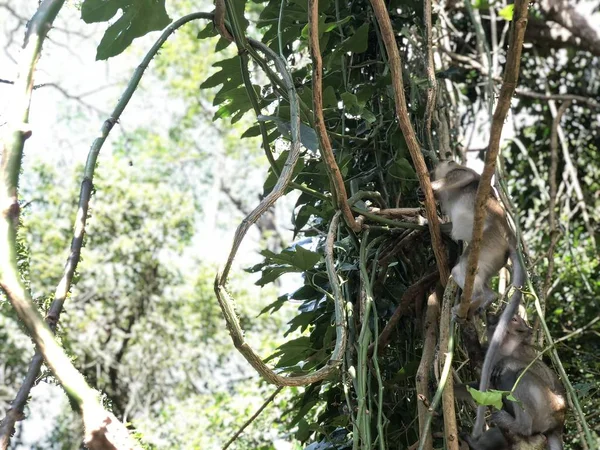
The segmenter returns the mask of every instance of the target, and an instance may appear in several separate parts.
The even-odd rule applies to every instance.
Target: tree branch
[[[556,179],[558,164],[558,128],[563,115],[570,105],[572,101],[565,101],[558,110],[552,124],[550,145],[551,155],[551,163],[548,178],[549,178],[550,196],[548,209],[549,213],[549,225],[550,243],[547,254],[548,262],[548,266],[542,292],[541,304],[543,313],[545,314],[547,298],[551,284],[554,268],[554,250],[560,236],[560,233],[557,228],[556,219],[556,213],[557,183]]]
[[[94,140],[89,152],[80,191],[78,211],[74,227],[74,234],[71,244],[70,253],[64,268],[63,276],[56,289],[54,299],[46,316],[46,322],[52,331],[56,329],[66,298],[71,288],[73,277],[79,262],[88,214],[89,203],[93,189],[93,178],[98,155],[112,128],[116,124],[136,89],[148,65],[170,35],[180,27],[193,20],[200,19],[212,19],[212,14],[199,12],[182,17],[167,27],[136,69],[128,85],[110,116],[103,124],[100,136]],[[23,417],[23,411],[44,359],[39,346],[29,366],[27,374],[13,402],[5,417],[0,424],[0,449],[6,449],[14,430],[16,421]]]
[[[421,188],[425,195],[425,205],[430,233],[432,238],[432,244],[440,276],[441,283],[445,286],[449,273],[445,247],[442,240],[436,209],[436,205],[427,168],[417,139],[409,118],[403,86],[402,69],[402,63],[397,46],[390,18],[383,0],[370,0],[379,26],[389,60],[396,111],[397,117],[419,179]]]
[[[464,318],[467,314],[472,294],[474,281],[480,249],[486,212],[485,207],[491,188],[491,179],[495,171],[496,159],[499,154],[501,133],[510,105],[511,100],[518,81],[521,53],[527,21],[528,0],[516,0],[511,33],[511,38],[508,51],[503,82],[500,92],[491,127],[489,145],[486,153],[485,164],[478,187],[475,202],[475,210],[472,237],[470,244],[470,252],[467,273],[462,298],[457,314],[459,318]]]
[[[451,368],[451,364],[453,357],[453,348],[455,325],[451,317],[451,310],[455,301],[458,287],[454,281],[447,285],[443,298],[442,310],[440,320],[440,336],[439,343],[440,363],[443,367],[442,374],[438,391],[442,388],[442,406],[444,422],[444,429],[446,445],[448,450],[459,450],[458,433],[455,408],[454,395],[454,385],[452,376],[448,376],[444,377],[444,373]],[[436,407],[435,396],[432,405],[432,409]]]
[[[591,108],[600,109],[600,103],[594,99],[583,96],[570,94],[548,94],[530,91],[520,88],[516,88],[514,94],[518,96],[523,97],[547,101],[549,100],[564,101],[570,100],[582,104],[586,105]],[[467,56],[454,53],[445,48],[440,47],[450,58],[459,63],[464,67],[477,70],[479,72],[484,76],[489,76],[489,71],[477,61]],[[497,82],[502,82],[501,77],[493,77],[493,80]]]
[[[432,25],[432,9],[431,0],[424,0],[424,7],[425,36],[427,55],[427,70],[426,68],[428,82],[426,103],[425,120],[425,133],[430,154],[435,156],[435,153],[432,136],[432,122],[433,112],[436,108],[437,92],[437,82],[435,76],[435,68],[433,56]]]
[[[378,340],[378,352],[380,355],[389,343],[390,337],[391,334],[396,327],[399,321],[409,310],[417,297],[418,296],[423,295],[424,291],[429,288],[432,283],[439,278],[439,272],[436,270],[428,274],[406,289],[401,299],[392,316],[379,335]],[[374,348],[374,344],[370,344],[368,352],[369,356],[373,355]]]
[[[320,146],[325,164],[330,180],[333,192],[334,205],[341,209],[345,222],[353,231],[357,232],[361,230],[361,224],[355,220],[350,208],[344,183],[342,176],[334,156],[332,147],[328,136],[323,114],[322,105],[323,101],[322,96],[322,61],[319,41],[318,18],[318,0],[309,0],[308,4],[309,10],[308,20],[309,28],[309,46],[313,63],[312,73],[313,110],[315,126],[315,130],[319,138]]]
[[[232,300],[224,285],[226,278],[217,274],[215,281],[215,291],[235,347],[265,380],[279,386],[300,386],[310,384],[324,379],[336,370],[341,363],[345,349],[347,336],[346,321],[340,283],[335,268],[335,262],[333,256],[333,248],[341,211],[337,211],[331,221],[325,247],[325,258],[327,271],[335,303],[335,314],[336,344],[327,364],[313,373],[297,376],[281,376],[268,367],[263,361],[245,341],[242,328],[234,308]],[[244,225],[244,221],[240,226]]]
[[[419,428],[420,446],[421,450],[433,450],[433,445],[431,431],[426,426],[429,401],[429,376],[435,354],[436,341],[437,335],[437,326],[440,313],[438,291],[437,289],[428,297],[426,317],[424,328],[425,335],[421,359],[415,379],[416,383],[417,401]]]
[[[274,399],[283,388],[283,386],[279,386],[265,401],[258,410],[254,413],[226,443],[222,448],[222,450],[226,450],[243,432],[262,412]]]

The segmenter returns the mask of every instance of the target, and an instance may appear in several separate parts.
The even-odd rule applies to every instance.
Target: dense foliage
[[[106,402],[120,419],[131,421],[143,441],[156,448],[219,448],[274,389],[263,383],[256,390],[250,366],[232,350],[211,286],[216,269],[193,250],[199,223],[216,212],[211,196],[215,188],[229,197],[238,217],[256,205],[247,187],[250,172],[262,174],[262,198],[271,191],[289,153],[291,114],[288,95],[272,64],[244,43],[228,43],[210,22],[181,29],[155,61],[157,81],[184,106],[164,137],[142,130],[117,145],[112,156],[100,162],[80,275],[61,322],[59,338],[89,382],[106,395]],[[361,441],[366,448],[408,449],[418,440],[416,377],[423,355],[428,296],[436,282],[426,277],[436,270],[429,233],[409,216],[395,220],[366,212],[371,208],[419,208],[418,178],[397,122],[389,67],[380,31],[369,2],[319,1],[319,37],[323,63],[323,108],[328,134],[349,195],[358,197],[354,213],[364,215],[366,227],[359,234],[342,225],[336,233],[335,258],[348,315],[349,341],[341,369],[335,376],[303,388],[286,388],[238,440],[237,448],[274,448],[278,438],[312,449],[349,448]],[[498,178],[506,181],[523,237],[530,276],[546,310],[546,320],[555,339],[573,332],[600,315],[599,244],[600,184],[598,104],[600,97],[599,56],[576,40],[544,40],[538,29],[555,19],[539,5],[533,5],[518,87]],[[249,275],[235,272],[229,284],[250,343],[278,373],[299,375],[326,365],[336,340],[331,283],[324,261],[325,241],[334,212],[329,175],[314,130],[312,66],[308,49],[307,0],[257,1],[227,0],[228,21],[236,32],[258,39],[286,61],[299,97],[303,152],[287,194],[292,200],[293,244],[263,239],[262,262],[247,267],[258,287],[247,287]],[[428,83],[423,1],[392,1],[387,4],[403,63],[404,86],[411,120],[429,168],[445,150],[464,160],[489,136],[490,107],[500,83],[487,75],[501,76],[510,16],[504,2],[438,5],[433,16],[437,91],[431,137],[426,126]],[[38,166],[21,196],[32,202],[23,215],[22,271],[41,309],[46,308],[60,274],[75,209],[63,200],[76,198],[75,186],[50,166]],[[95,56],[102,60],[121,53],[138,37],[169,24],[164,2],[84,0],[81,13],[86,22],[107,22],[122,8],[123,15],[108,27]],[[598,430],[598,325],[598,321],[556,346],[592,429]],[[6,403],[14,396],[28,359],[25,341],[11,337],[22,332],[6,302],[1,302],[0,348],[7,368],[0,376],[9,389],[1,397]],[[580,96],[564,113],[557,151],[556,225],[549,220],[552,122],[562,98],[552,99],[551,92]],[[411,303],[377,354],[362,366],[366,354],[407,294]],[[477,373],[465,349],[466,336],[458,333],[454,361],[456,379],[473,380]],[[78,429],[69,428],[70,414],[64,414],[51,440],[78,446]],[[566,448],[583,448],[578,419],[571,411],[567,422]],[[457,403],[460,430],[470,430],[474,413],[465,404]],[[188,2],[165,2],[173,18],[198,7]],[[434,448],[443,448],[442,418],[433,417]],[[439,355],[435,355],[427,397],[431,398],[439,379]],[[219,139],[209,141],[199,128],[213,118]],[[278,234],[268,219],[258,225],[264,239]],[[262,144],[272,162],[267,174],[257,155]],[[525,302],[532,324],[536,318],[530,294]],[[445,239],[452,261],[459,249]]]

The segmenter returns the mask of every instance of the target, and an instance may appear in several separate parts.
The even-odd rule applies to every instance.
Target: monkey
[[[508,325],[506,335],[498,349],[499,359],[493,369],[490,382],[490,388],[505,391],[512,391],[519,404],[503,398],[503,409],[492,413],[492,423],[496,426],[475,437],[463,436],[471,450],[563,450],[562,431],[564,425],[566,410],[566,393],[556,374],[547,365],[537,358],[537,351],[531,343],[533,330],[520,316],[514,315]],[[499,316],[489,315],[487,319],[487,329],[488,339],[492,338],[499,321]],[[457,398],[464,399],[469,393],[464,385],[457,385]],[[516,387],[514,383],[521,377]]]
[[[503,391],[511,391],[520,404],[503,399],[503,409],[492,414],[492,422],[501,429],[515,435],[527,437],[537,434],[543,434],[547,441],[547,449],[552,450],[563,450],[562,435],[567,406],[565,389],[553,370],[548,367],[538,356],[538,352],[531,343],[533,331],[520,316],[514,315],[507,329],[507,334],[498,349],[499,360],[494,367],[490,382],[491,388]],[[489,316],[488,321],[488,336],[493,336],[499,320],[497,316]],[[515,388],[515,383],[520,376],[521,379]]]
[[[491,192],[486,202],[486,215],[477,270],[473,287],[472,301],[469,308],[469,318],[473,313],[485,310],[497,297],[496,293],[489,287],[489,280],[504,267],[510,254],[510,249],[516,247],[516,240],[508,224],[505,213],[497,200]],[[469,243],[472,239],[475,199],[480,177],[478,173],[453,161],[441,161],[434,170],[434,180],[432,184],[432,188],[439,202],[443,212],[450,217],[452,225],[451,237],[455,240]],[[463,289],[466,277],[470,249],[468,246],[452,270],[452,275],[457,284]]]
[[[515,436],[497,427],[492,427],[483,433],[479,438],[475,439],[465,433],[461,435],[461,439],[467,443],[470,450],[546,450],[546,437],[542,434],[537,434],[526,438],[521,436]]]
[[[486,212],[483,234],[474,285],[472,302],[469,306],[469,318],[475,311],[482,312],[498,297],[489,286],[489,281],[506,263],[509,257],[513,266],[512,283],[514,290],[509,302],[499,320],[484,359],[479,389],[482,393],[488,389],[491,373],[499,358],[498,350],[506,335],[509,322],[518,310],[522,295],[521,288],[526,280],[526,272],[520,261],[517,249],[517,240],[508,223],[505,211],[491,192],[485,204]],[[451,217],[452,225],[452,239],[463,240],[469,243],[472,239],[476,193],[480,182],[480,175],[473,170],[450,160],[439,162],[434,171],[434,179],[432,188],[444,213]],[[452,276],[460,287],[464,288],[470,248],[468,246],[456,265],[452,270]],[[485,406],[478,406],[476,424],[473,429],[473,438],[478,438],[483,431],[485,420]]]

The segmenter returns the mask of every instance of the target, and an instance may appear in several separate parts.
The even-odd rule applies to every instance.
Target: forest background
[[[81,259],[57,329],[58,340],[89,384],[103,394],[102,403],[149,448],[222,448],[250,416],[269,398],[266,408],[231,445],[238,449],[363,448],[414,448],[425,413],[417,410],[418,394],[431,400],[439,382],[444,352],[444,309],[427,301],[439,267],[430,233],[416,217],[424,215],[410,142],[398,124],[385,40],[370,2],[319,1],[319,48],[323,59],[322,103],[327,134],[348,196],[356,199],[351,214],[364,219],[360,232],[342,218],[334,232],[335,286],[327,262],[328,237],[340,191],[325,159],[313,103],[314,83],[306,0],[270,1],[227,1],[227,20],[236,45],[221,37],[209,19],[191,21],[172,34],[151,63],[99,155]],[[548,0],[530,5],[518,84],[503,131],[497,187],[511,199],[508,205],[520,229],[532,285],[524,303],[537,330],[543,329],[534,308],[537,296],[557,352],[547,362],[561,362],[572,386],[571,397],[582,406],[570,410],[565,441],[569,449],[591,448],[600,426],[598,395],[600,295],[599,265],[600,173],[600,34],[599,3]],[[210,2],[128,0],[115,3],[90,0],[65,3],[45,41],[35,77],[30,120],[33,135],[26,141],[20,185],[21,219],[18,236],[18,269],[37,307],[45,315],[55,297],[71,241],[88,150],[147,52],[170,21],[196,11],[213,11]],[[513,9],[505,2],[424,2],[413,1],[386,3],[400,53],[408,116],[429,169],[445,150],[481,169],[504,71]],[[301,152],[285,194],[250,230],[233,263],[228,285],[248,344],[282,375],[301,375],[326,367],[340,331],[333,300],[342,298],[349,314],[348,342],[341,371],[308,385],[277,389],[263,380],[232,344],[212,284],[226,262],[236,227],[274,188],[285,161],[293,151],[293,119],[299,115]],[[50,370],[44,366],[8,448],[81,448],[83,422]],[[36,348],[11,304],[0,293],[0,410],[7,412],[21,385]],[[5,129],[15,104],[11,99],[26,24],[39,2],[0,2],[3,49],[0,59],[0,123]],[[452,378],[471,380],[478,370],[467,350],[465,330],[456,327]],[[436,414],[431,422],[433,448],[444,448],[444,419]],[[467,405],[456,403],[459,429],[469,430],[474,416]],[[364,353],[375,341],[382,344],[368,365]],[[278,57],[291,77],[293,89],[273,62]],[[391,320],[394,325],[384,340],[374,339]],[[451,259],[459,250],[445,237]],[[540,330],[537,341],[543,349],[549,342]],[[505,290],[506,278],[502,274],[495,286]],[[384,214],[376,209],[405,208]],[[263,42],[273,54],[253,44]]]

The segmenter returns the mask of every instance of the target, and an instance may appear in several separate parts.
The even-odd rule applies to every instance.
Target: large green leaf
[[[114,17],[120,8],[123,15],[108,27],[97,49],[96,60],[105,60],[122,52],[131,44],[134,39],[143,36],[149,32],[163,29],[172,21],[166,12],[164,0],[84,0],[81,7],[81,17],[87,23],[105,22]]]
[[[482,392],[471,387],[467,385],[467,389],[476,403],[480,405],[493,406],[498,409],[502,409],[502,401],[503,395],[511,394],[508,392],[493,390],[489,390],[485,392]]]
[[[316,152],[319,147],[318,139],[315,131],[310,127],[300,122],[300,139],[303,146],[309,150]],[[274,116],[260,115],[256,119],[262,121],[272,121],[276,124],[279,131],[284,138],[291,140],[291,125],[289,121],[286,121]]]

